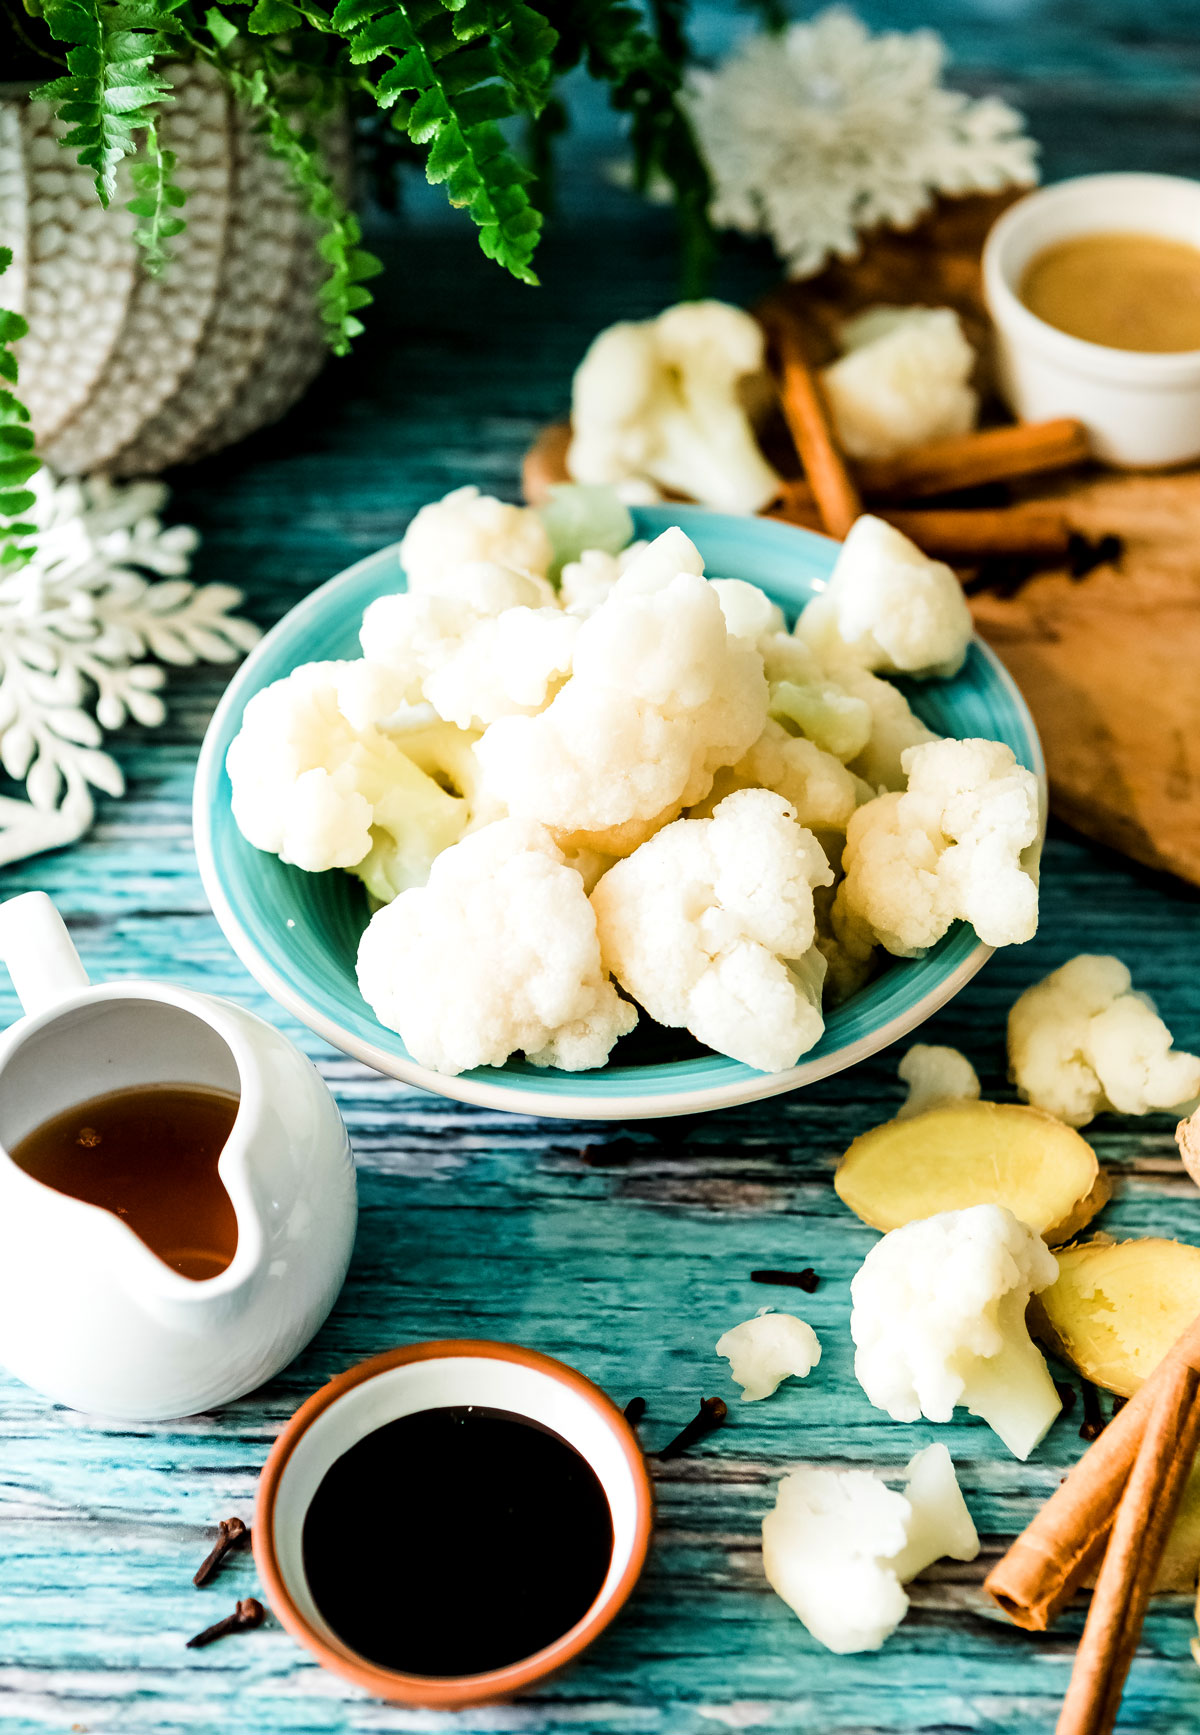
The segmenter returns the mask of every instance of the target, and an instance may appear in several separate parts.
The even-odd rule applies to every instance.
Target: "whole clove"
[[[1079,1429],[1079,1437],[1084,1440],[1090,1442],[1098,1438],[1107,1424],[1102,1409],[1098,1390],[1094,1384],[1085,1380],[1082,1384],[1084,1419]]]
[[[750,1271],[750,1280],[755,1283],[795,1287],[810,1294],[816,1291],[820,1283],[819,1275],[810,1267],[795,1272],[770,1268],[761,1268]]]
[[[250,1529],[239,1517],[233,1517],[219,1522],[218,1529],[218,1538],[213,1547],[194,1575],[193,1584],[198,1587],[203,1587],[215,1576],[227,1555],[234,1549],[244,1545],[250,1538]]]
[[[693,1445],[720,1427],[728,1415],[727,1405],[720,1397],[703,1398],[696,1416],[682,1430],[655,1455],[660,1459],[669,1459],[680,1455]]]
[[[261,1625],[265,1618],[265,1608],[256,1598],[246,1598],[238,1602],[234,1613],[208,1627],[187,1641],[187,1648],[202,1648],[232,1633],[252,1629]]]
[[[1068,566],[1071,577],[1076,580],[1083,579],[1099,566],[1115,564],[1121,557],[1124,547],[1122,539],[1115,534],[1108,533],[1092,539],[1079,532],[1072,532],[1068,541]]]
[[[1066,1382],[1054,1381],[1055,1387],[1060,1399],[1063,1414],[1068,1416],[1074,1408],[1076,1401],[1076,1393],[1074,1388]]]
[[[644,1397],[634,1396],[624,1407],[623,1413],[627,1421],[635,1428],[646,1414],[647,1402]]]

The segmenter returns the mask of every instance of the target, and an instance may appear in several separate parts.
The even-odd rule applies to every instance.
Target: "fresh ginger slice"
[[[1123,1396],[1132,1396],[1200,1310],[1200,1247],[1155,1237],[1118,1242],[1095,1240],[1058,1252],[1059,1278],[1030,1303],[1030,1327],[1054,1354],[1074,1366],[1085,1379]]]
[[[1046,1112],[1027,1106],[964,1100],[884,1123],[857,1138],[842,1157],[834,1181],[839,1197],[866,1223],[885,1232],[932,1215],[983,1204],[1003,1204],[1055,1247],[1078,1233],[1109,1198],[1111,1187],[1090,1146],[1077,1132]]]

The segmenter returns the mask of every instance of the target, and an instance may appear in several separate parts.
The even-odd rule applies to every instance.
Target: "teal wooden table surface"
[[[984,1571],[1081,1452],[1078,1411],[1061,1419],[1029,1465],[1017,1464],[981,1424],[898,1426],[870,1406],[852,1376],[847,1284],[874,1238],[834,1197],[831,1165],[848,1140],[897,1106],[896,1051],[798,1095],[707,1118],[604,1128],[503,1117],[410,1091],[337,1054],[275,1010],[238,964],[208,911],[196,873],[188,814],[193,764],[221,679],[209,669],[173,681],[168,725],[117,742],[130,791],[77,847],[4,871],[3,892],[42,888],[56,899],[94,976],[161,975],[227,996],[283,1024],[314,1059],[338,1096],[359,1162],[362,1222],[347,1285],[328,1323],[300,1359],[262,1392],[184,1424],[114,1427],[63,1409],[0,1377],[0,1728],[8,1735],[75,1730],[131,1735],[292,1731],[527,1731],[531,1735],[709,1735],[715,1731],[996,1731],[1024,1735],[1052,1730],[1081,1617],[1030,1638],[990,1614],[980,1589]],[[731,1400],[730,1424],[688,1455],[657,1468],[658,1530],[649,1567],[630,1609],[571,1672],[513,1705],[454,1716],[381,1706],[321,1671],[276,1624],[195,1653],[183,1641],[256,1587],[248,1556],[203,1592],[189,1582],[217,1518],[251,1514],[256,1476],[282,1420],[321,1382],[360,1358],[402,1341],[456,1334],[519,1340],[574,1363],[618,1399],[646,1396],[645,1444],[663,1444],[708,1392]],[[172,512],[203,530],[199,574],[240,583],[264,625],[331,573],[400,534],[417,505],[467,480],[515,497],[520,455],[537,426],[562,411],[573,364],[602,323],[659,309],[675,289],[668,222],[602,182],[603,126],[588,121],[569,156],[539,293],[503,282],[464,228],[421,195],[403,225],[379,234],[388,265],[366,339],[278,429],[178,479]],[[920,11],[896,3],[865,8],[869,22],[942,28],[966,87],[998,87],[1026,109],[1053,178],[1085,168],[1200,168],[1200,10],[1189,0],[1144,7],[1131,0],[931,0]],[[896,1467],[934,1437],[948,1442],[985,1547],[977,1564],[936,1566],[915,1585],[910,1617],[879,1654],[840,1658],[823,1652],[764,1583],[758,1529],[780,1471],[799,1459]],[[1053,828],[1045,857],[1042,927],[1031,946],[998,956],[925,1034],[966,1048],[989,1095],[1006,1096],[1002,1024],[1013,997],[1039,975],[1080,949],[1118,952],[1187,1047],[1200,1043],[1200,905],[1194,892]],[[815,1266],[822,1286],[801,1308],[825,1346],[819,1370],[765,1403],[742,1407],[713,1346],[721,1331],[779,1295],[749,1283],[753,1266]],[[1101,1225],[1115,1234],[1164,1233],[1200,1243],[1200,1195],[1181,1172],[1167,1119],[1108,1119],[1089,1134],[1117,1186]],[[1190,1608],[1183,1597],[1156,1602],[1129,1684],[1121,1727],[1171,1735],[1200,1721],[1200,1672],[1189,1656]],[[748,300],[771,279],[766,254],[741,249],[722,265],[722,292]],[[737,14],[714,7],[700,21],[706,47],[729,37]],[[15,1010],[5,981],[0,1020]]]

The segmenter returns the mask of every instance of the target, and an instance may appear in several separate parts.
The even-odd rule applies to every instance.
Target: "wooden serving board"
[[[978,628],[1012,672],[1033,711],[1047,754],[1053,810],[1070,825],[1145,864],[1200,884],[1200,469],[1149,475],[1086,468],[1057,481],[1026,486],[1022,492],[1062,501],[1074,525],[1087,534],[1117,533],[1125,544],[1120,561],[1076,580],[1063,570],[1040,573],[1011,595],[984,592],[971,598]],[[989,396],[988,324],[983,307],[979,258],[983,237],[1010,196],[950,200],[908,234],[884,233],[868,244],[858,262],[837,264],[812,281],[785,285],[772,296],[806,319],[815,359],[833,353],[835,328],[844,317],[875,302],[955,306],[981,356],[979,385]],[[565,480],[566,429],[548,429],[526,458],[526,488],[531,497],[555,480]]]

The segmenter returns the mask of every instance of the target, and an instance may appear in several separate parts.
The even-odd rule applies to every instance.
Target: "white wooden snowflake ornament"
[[[716,70],[691,75],[689,109],[716,186],[712,217],[719,226],[769,236],[792,277],[816,274],[831,256],[856,257],[861,232],[881,224],[907,228],[927,209],[936,193],[960,194],[1033,183],[1037,179],[1035,145],[1024,133],[1020,114],[998,98],[973,99],[939,86],[947,55],[941,39],[930,30],[872,35],[851,12],[837,6],[778,35],[752,36]]]
[[[221,583],[198,586],[185,578],[199,536],[187,525],[164,528],[158,515],[169,493],[163,484],[151,481],[120,485],[99,478],[58,481],[45,466],[29,484],[38,502],[24,517],[36,526],[36,553],[29,565],[0,578],[0,767],[10,780],[24,784],[27,799],[0,794],[0,865],[74,840],[87,830],[93,816],[93,787],[120,796],[124,781],[116,761],[100,748],[104,734],[130,719],[154,727],[164,720],[162,663],[231,662],[258,641],[256,626],[227,612],[242,600],[240,591]]]

